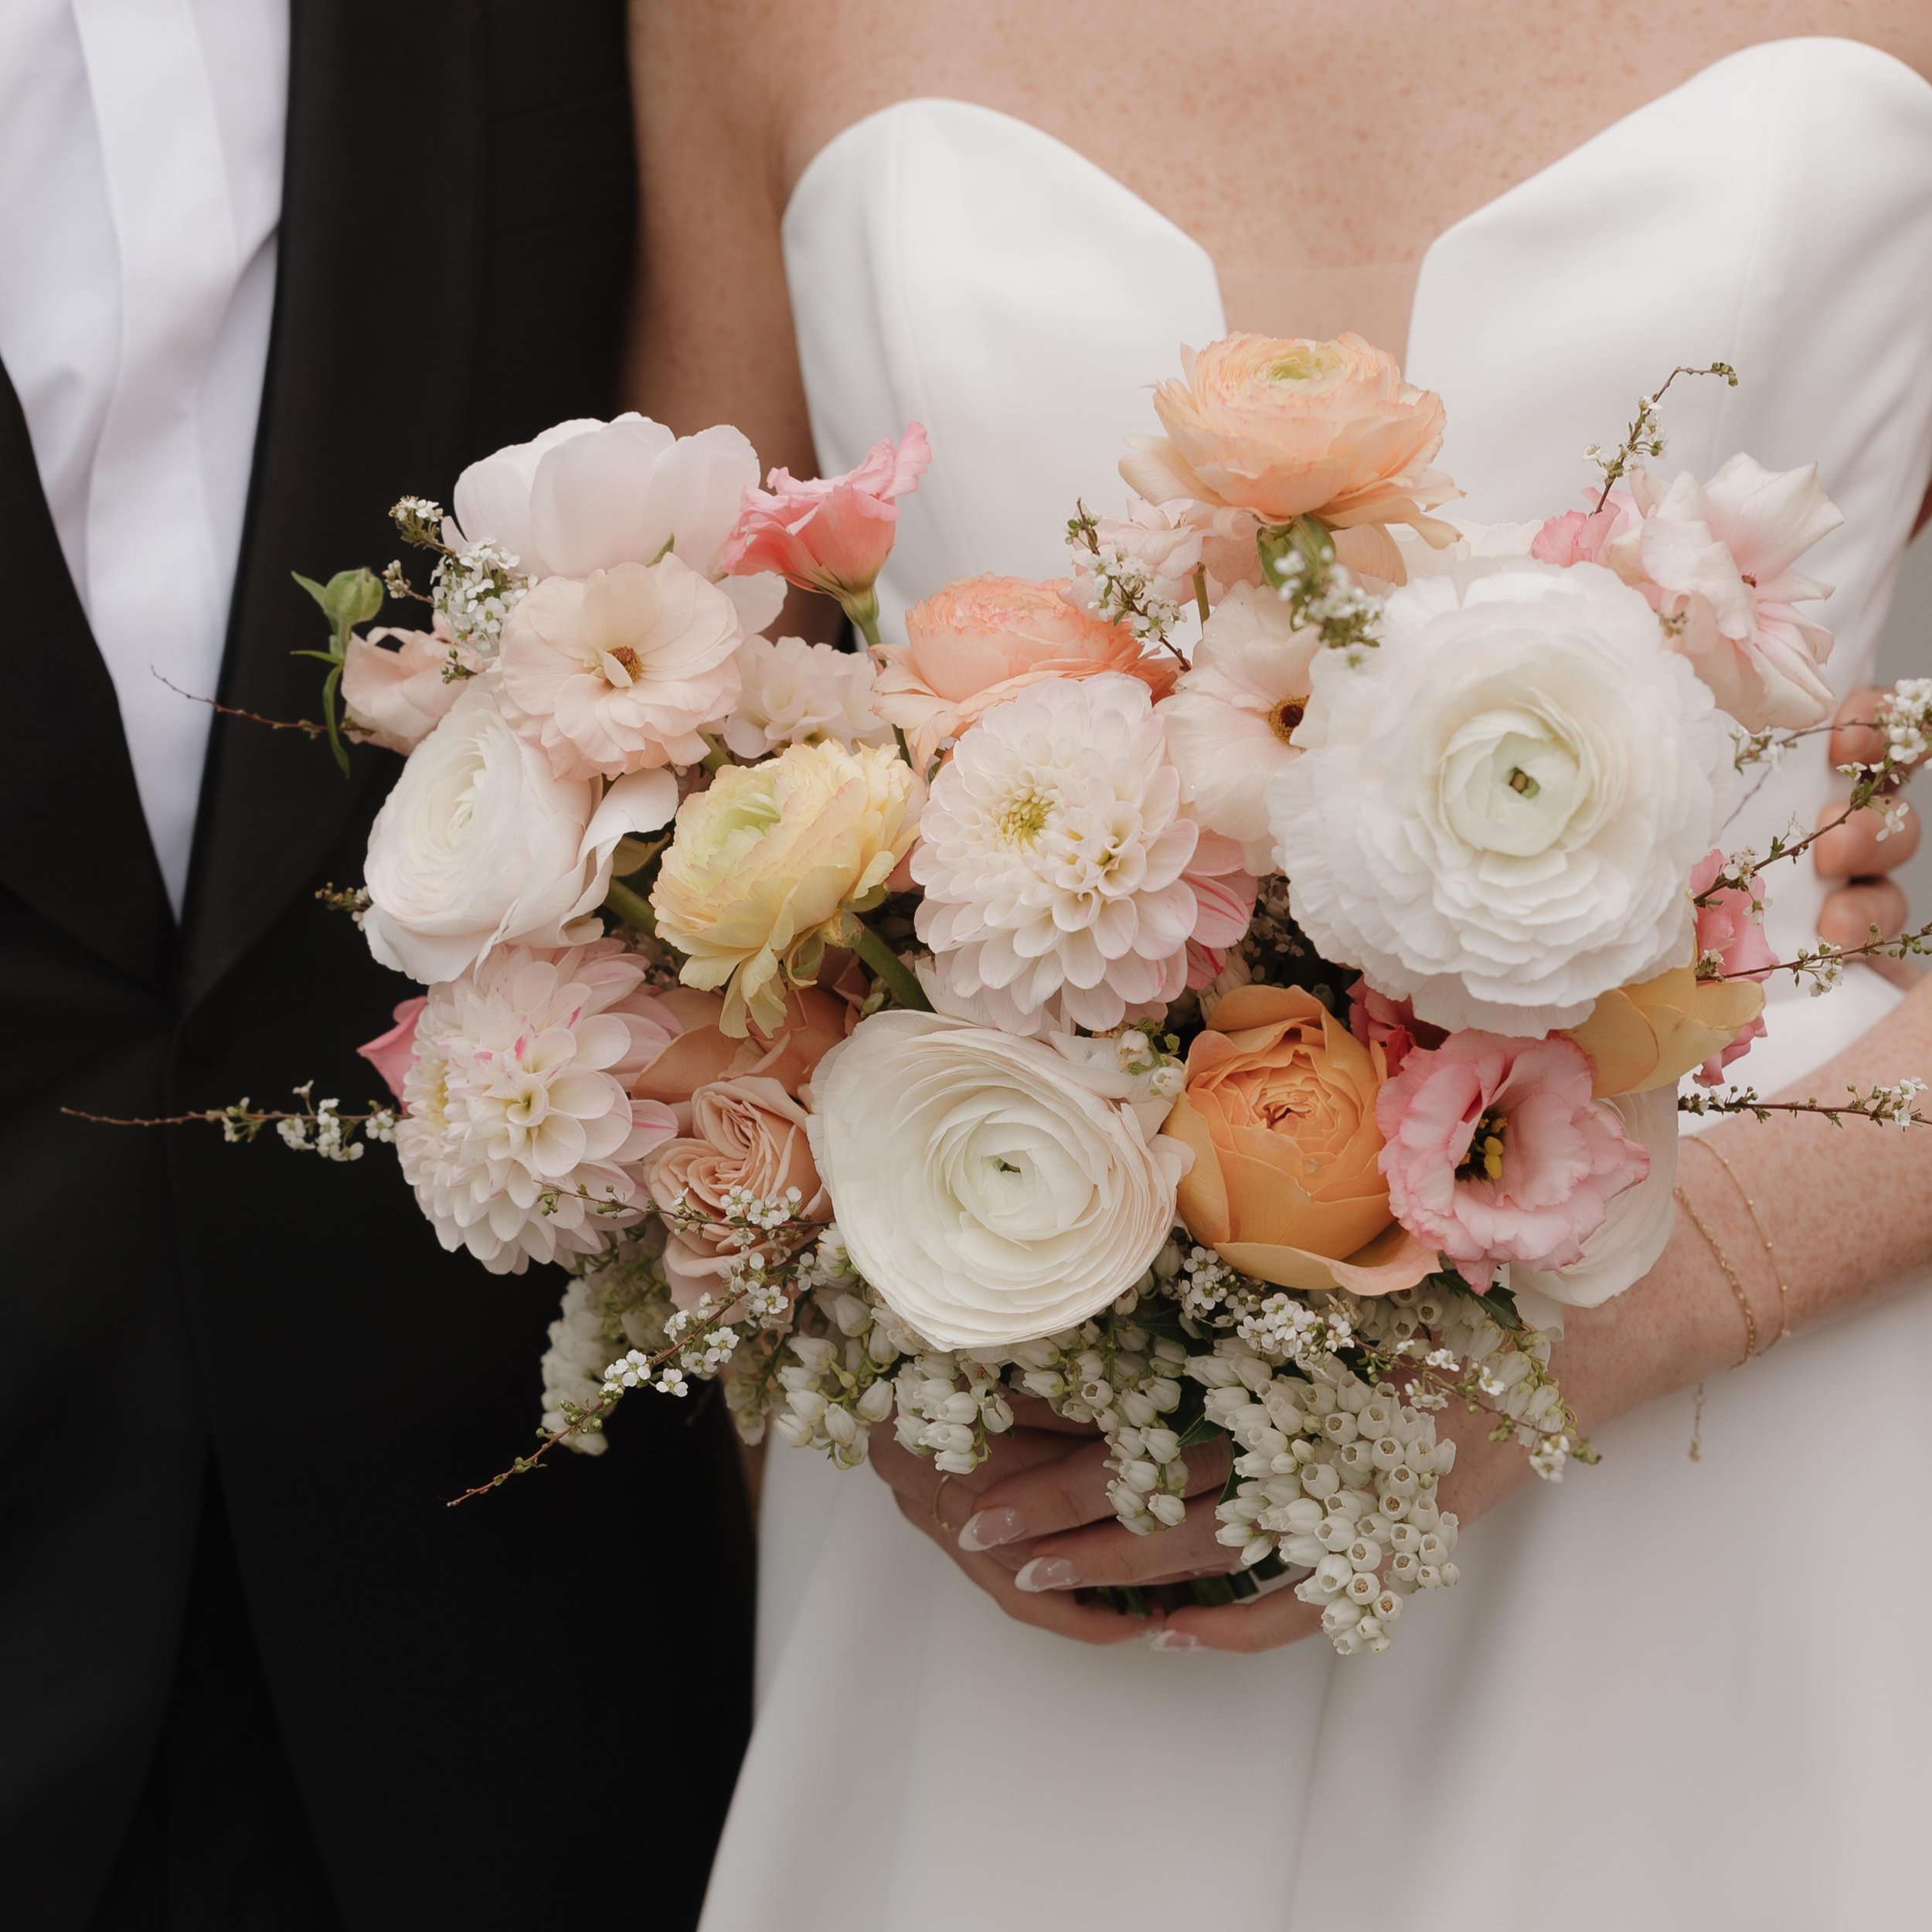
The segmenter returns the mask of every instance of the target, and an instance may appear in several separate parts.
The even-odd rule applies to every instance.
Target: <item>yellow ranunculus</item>
[[[727,766],[679,808],[673,842],[651,896],[659,936],[687,956],[679,975],[686,985],[726,992],[720,1024],[725,1033],[743,1038],[752,1021],[770,1033],[784,1026],[787,987],[810,981],[848,913],[862,911],[883,897],[889,876],[914,841],[920,792],[913,772],[892,748],[825,743],[791,745],[778,757],[753,767]]]
[[[1600,1099],[1674,1086],[1685,1073],[1722,1052],[1763,1011],[1763,985],[1749,980],[1699,979],[1687,965],[1600,996],[1587,1019],[1567,1036],[1590,1056],[1594,1070],[1594,1093]]]

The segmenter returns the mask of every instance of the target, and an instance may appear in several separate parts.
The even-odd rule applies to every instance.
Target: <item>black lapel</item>
[[[321,665],[289,654],[326,641],[322,617],[290,577],[294,570],[318,580],[359,564],[379,569],[399,549],[386,512],[399,495],[447,493],[459,460],[471,377],[482,256],[487,109],[482,6],[470,0],[293,0],[288,124],[274,316],[249,505],[219,696],[223,703],[276,719],[319,716]],[[183,1008],[201,998],[305,887],[368,791],[399,769],[392,753],[356,750],[345,780],[321,744],[233,717],[217,716],[211,739],[184,925]]]
[[[0,670],[7,690],[9,727],[0,764],[0,880],[39,913],[138,978],[158,984],[165,976],[172,934],[172,917],[142,813],[113,684],[69,573],[40,482],[24,416],[11,383],[0,370],[0,581],[8,585],[9,614],[0,626]]]

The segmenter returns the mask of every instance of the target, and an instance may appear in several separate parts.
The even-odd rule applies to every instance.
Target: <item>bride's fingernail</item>
[[[1061,1558],[1034,1558],[1024,1565],[1014,1576],[1017,1588],[1033,1594],[1076,1587],[1080,1580],[1073,1563]]]
[[[968,1518],[957,1534],[958,1547],[968,1553],[981,1552],[1021,1539],[1026,1534],[1024,1519],[1018,1510],[1009,1507],[981,1511]]]
[[[1150,1648],[1155,1650],[1186,1653],[1199,1648],[1199,1640],[1191,1633],[1168,1628],[1155,1632],[1149,1640]]]

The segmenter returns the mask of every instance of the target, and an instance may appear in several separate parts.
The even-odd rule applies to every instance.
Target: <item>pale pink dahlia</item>
[[[1649,1155],[1626,1135],[1618,1113],[1592,1097],[1592,1064],[1579,1047],[1560,1036],[1529,1041],[1473,1031],[1456,1033],[1435,1049],[1413,1048],[1379,1095],[1376,1114],[1386,1142],[1379,1160],[1395,1216],[1413,1234],[1437,1249],[1478,1290],[1485,1289],[1503,1262],[1548,1271],[1581,1260],[1586,1241],[1603,1225],[1611,1199],[1645,1179]]]
[[[446,1250],[465,1247],[493,1273],[521,1273],[527,1264],[598,1251],[609,1229],[636,1220],[649,1203],[638,1170],[644,1158],[676,1131],[669,1107],[629,1097],[629,1083],[668,1043],[671,1034],[651,1015],[641,962],[614,940],[551,952],[508,946],[495,951],[472,974],[430,988],[414,1032],[414,1059],[403,1080],[404,1111],[395,1137],[403,1173]]]
[[[925,895],[916,915],[918,936],[934,952],[936,971],[961,997],[984,993],[1005,1030],[1027,1034],[1076,1026],[1102,1030],[1175,997],[1187,984],[1188,947],[1202,913],[1189,874],[1200,832],[1181,808],[1181,783],[1145,685],[1125,675],[1104,674],[1083,679],[1043,681],[985,713],[934,781],[910,866]]]
[[[535,586],[505,621],[499,654],[500,709],[518,733],[542,748],[558,779],[615,778],[641,769],[697,764],[708,750],[700,728],[723,721],[741,695],[737,655],[743,634],[736,610],[726,594],[671,553],[651,566],[626,562],[581,580],[551,577]]]

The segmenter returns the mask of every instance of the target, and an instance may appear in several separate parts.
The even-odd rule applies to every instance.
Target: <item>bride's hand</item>
[[[1878,835],[1883,823],[1877,812],[1869,810],[1822,835],[1811,850],[1818,873],[1828,881],[1842,881],[1828,896],[1819,919],[1819,935],[1832,944],[1850,949],[1866,944],[1874,923],[1888,939],[1903,931],[1910,913],[1905,893],[1888,875],[1910,859],[1920,839],[1920,822],[1908,804],[1905,826],[1881,842]],[[1883,749],[1879,735],[1862,722],[1872,719],[1882,691],[1866,689],[1852,693],[1841,708],[1829,743],[1829,759],[1835,767],[1854,760],[1876,760]],[[1922,970],[1908,961],[1875,959],[1872,968],[1900,984],[1910,984]],[[1829,804],[1818,822],[1829,825],[1845,811],[1843,799]]]
[[[1107,1495],[1106,1445],[1090,1427],[1063,1422],[1043,1404],[1017,1400],[1015,1427],[992,1440],[988,1461],[971,1475],[942,1478],[929,1459],[907,1453],[883,1431],[875,1434],[869,1460],[892,1488],[906,1520],[935,1541],[971,1580],[1017,1620],[1089,1643],[1111,1644],[1159,1631],[1163,1620],[1128,1615],[1077,1597],[1081,1589],[1105,1585],[1148,1584],[1230,1570],[1235,1553],[1215,1541],[1214,1502],[1227,1476],[1230,1451],[1225,1440],[1188,1451],[1190,1504],[1183,1524],[1152,1536],[1137,1536],[1117,1522]]]

